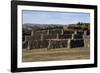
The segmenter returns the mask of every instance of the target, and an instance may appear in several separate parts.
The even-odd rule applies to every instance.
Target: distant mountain
[[[84,26],[89,26],[89,23],[77,23],[76,25],[74,24],[36,24],[32,23],[34,24],[28,23],[24,24],[22,26],[23,31],[24,30],[28,30],[29,31],[41,29],[45,29],[58,28],[63,28],[65,26],[72,26],[70,27],[78,25],[82,26],[86,25]]]
[[[58,27],[62,27],[64,25],[56,24],[23,24],[22,27],[24,31],[24,29],[27,30],[35,30],[42,29],[51,28]]]

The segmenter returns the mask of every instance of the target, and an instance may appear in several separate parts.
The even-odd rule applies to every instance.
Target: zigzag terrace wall
[[[90,39],[89,41],[90,37],[90,34],[89,23],[88,26],[84,24],[83,26],[83,24],[79,25],[75,25],[76,24],[72,25],[67,25],[67,26],[65,25],[61,28],[62,27],[58,28],[60,27],[46,28],[36,30],[32,30],[29,32],[27,33],[29,34],[25,33],[24,32],[22,45],[23,49],[27,48],[26,49],[46,48],[50,49],[51,48],[73,48],[84,47],[89,48],[90,42],[89,43]]]

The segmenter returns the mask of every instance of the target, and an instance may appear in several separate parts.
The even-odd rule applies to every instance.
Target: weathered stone
[[[78,36],[79,35],[83,35],[84,33],[84,31],[77,31]]]
[[[83,39],[83,35],[76,34],[76,35],[73,34],[72,38],[75,39]]]
[[[84,40],[82,39],[78,40],[71,40],[70,45],[71,48],[82,47],[84,47]]]
[[[45,29],[42,30],[32,31],[30,36],[27,36],[27,35],[23,38],[22,47],[23,48],[31,49],[38,48],[71,48],[84,47],[89,48],[90,42],[88,42],[90,38],[88,38],[86,37],[90,35],[90,31],[89,30],[85,30],[85,31],[79,29],[79,30],[74,29],[76,30],[71,30],[57,29],[47,29],[43,30]],[[87,43],[89,44],[86,44]]]
[[[63,33],[64,34],[73,34],[75,32],[73,31],[64,30]]]
[[[72,34],[62,34],[64,35],[59,35],[59,39],[71,39],[72,38]]]

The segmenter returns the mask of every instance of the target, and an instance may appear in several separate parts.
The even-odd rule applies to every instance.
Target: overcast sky
[[[90,21],[90,14],[88,13],[82,13],[68,12],[54,12],[40,11],[34,11],[24,10],[22,11],[22,15],[23,19],[22,17],[23,21],[22,19],[23,23],[23,24],[28,23],[44,24],[70,24],[74,23],[83,22],[89,23]]]

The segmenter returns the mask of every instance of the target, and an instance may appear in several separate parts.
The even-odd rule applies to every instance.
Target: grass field
[[[64,60],[74,60],[85,59],[89,59],[90,57],[90,49],[88,48],[68,48],[70,49],[66,48],[62,48],[50,49],[44,48],[42,49],[34,49],[30,50],[24,49],[22,51],[22,62],[30,62],[45,61],[49,61]]]

